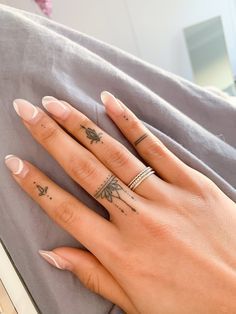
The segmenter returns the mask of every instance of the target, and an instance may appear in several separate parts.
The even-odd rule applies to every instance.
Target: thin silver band
[[[134,177],[134,179],[132,179],[128,185],[128,187],[132,190],[133,190],[144,180],[152,174],[156,172],[150,167],[146,167],[146,168],[139,173],[139,174]]]

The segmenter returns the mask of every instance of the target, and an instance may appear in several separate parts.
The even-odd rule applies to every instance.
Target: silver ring
[[[152,174],[156,172],[150,167],[147,167],[143,170],[137,175],[129,182],[128,187],[132,190],[133,190],[144,180]]]

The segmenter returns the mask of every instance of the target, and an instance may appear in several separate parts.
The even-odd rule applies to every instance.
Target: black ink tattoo
[[[90,143],[92,144],[93,142],[97,142],[95,143],[99,142],[103,143],[103,141],[101,141],[101,136],[103,133],[101,132],[97,133],[94,129],[88,128],[85,127],[81,125],[81,129],[82,127],[85,131],[87,136],[91,141]]]
[[[40,196],[44,196],[44,195],[50,199],[51,201],[52,197],[48,194],[47,195],[48,187],[49,186],[45,186],[44,188],[40,185],[38,184],[34,181],[33,183],[35,184],[37,188],[39,193],[38,195]]]
[[[123,117],[125,120],[129,120],[127,116],[124,114]]]
[[[41,127],[46,128],[44,124],[41,124]]]
[[[119,183],[118,178],[111,174],[109,174],[107,178],[106,177],[105,182],[100,185],[95,193],[94,197],[97,198],[101,197],[102,199],[104,198],[115,205],[123,214],[127,215],[125,211],[118,204],[114,203],[114,198],[121,200],[124,203],[129,207],[132,211],[137,213],[137,210],[129,205],[125,200],[121,198],[120,192],[123,191],[133,199],[135,198],[127,192],[129,191],[125,191]]]
[[[144,139],[148,136],[146,133],[144,134],[135,141],[134,144],[136,146]]]

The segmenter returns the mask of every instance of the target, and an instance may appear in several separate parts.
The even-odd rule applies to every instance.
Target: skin
[[[35,200],[51,218],[87,248],[87,250],[67,247],[54,248],[53,252],[68,262],[67,269],[75,274],[87,288],[120,306],[126,313],[165,314],[201,314],[236,313],[236,204],[229,198],[207,177],[183,162],[146,128],[140,120],[121,101],[122,110],[118,113],[115,97],[109,96],[103,104],[108,115],[138,152],[140,159],[136,158],[129,150],[68,103],[63,102],[71,111],[62,119],[47,114],[37,106],[39,113],[32,121],[21,121],[35,139],[45,148],[74,180],[102,205],[106,208],[110,217],[109,221],[102,217],[55,183],[31,163],[24,161],[29,170],[24,178],[18,175],[11,174],[15,180],[30,197]],[[127,184],[149,164],[156,172],[147,178],[133,192]]]

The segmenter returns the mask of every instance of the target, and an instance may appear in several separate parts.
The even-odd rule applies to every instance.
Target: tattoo
[[[101,140],[101,135],[104,133],[99,132],[98,134],[94,129],[88,128],[87,128],[81,125],[81,129],[82,127],[85,131],[87,136],[91,141],[90,143],[92,144],[95,140],[96,143],[100,141],[102,143],[104,142],[102,141]]]
[[[105,181],[100,185],[95,193],[94,197],[97,198],[101,197],[101,199],[105,198],[110,202],[114,204],[120,211],[126,215],[127,215],[125,211],[118,204],[114,202],[116,198],[120,200],[129,207],[132,211],[137,213],[137,210],[129,205],[125,200],[121,198],[120,192],[123,191],[133,199],[135,198],[127,192],[129,191],[125,191],[119,183],[118,178],[111,174],[109,174]]]
[[[52,197],[51,196],[47,194],[48,188],[48,186],[45,186],[44,188],[40,185],[38,184],[34,181],[33,183],[35,184],[37,188],[39,193],[38,195],[40,196],[44,196],[44,195],[50,199],[51,201]]]
[[[119,102],[121,106],[124,110],[125,112],[124,104],[117,98],[115,99]],[[125,120],[129,120],[127,115],[126,115],[124,112],[123,117]]]
[[[41,124],[41,127],[46,128],[44,124]]]
[[[134,144],[136,146],[144,139],[148,136],[146,133],[144,134],[135,141]]]

